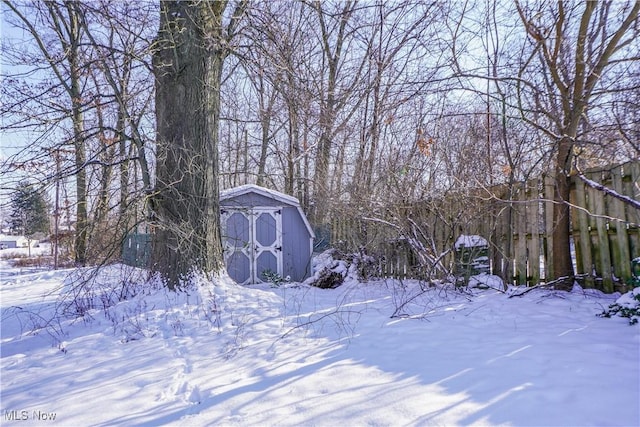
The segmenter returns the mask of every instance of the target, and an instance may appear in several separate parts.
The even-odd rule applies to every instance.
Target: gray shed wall
[[[289,276],[292,281],[302,281],[311,275],[311,266],[312,250],[311,237],[297,207],[286,202],[255,193],[247,193],[228,198],[220,201],[221,210],[225,208],[234,209],[247,209],[263,207],[281,208],[282,212],[282,277]]]
[[[290,276],[292,281],[302,281],[308,277],[311,273],[311,248],[310,237],[305,225],[296,208],[292,207],[283,207],[282,225],[283,265],[283,277]]]

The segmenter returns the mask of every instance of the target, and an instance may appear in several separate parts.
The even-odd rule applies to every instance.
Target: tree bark
[[[194,2],[169,1],[161,3],[161,17],[157,51],[154,56],[154,72],[156,77],[157,160],[155,193],[153,197],[154,221],[155,229],[151,262],[151,268],[160,274],[170,288],[175,288],[192,273],[215,274],[222,266],[222,251],[219,222],[218,155],[217,151],[220,110],[220,91],[222,67],[226,49],[221,22],[226,2]]]
[[[75,154],[76,178],[76,217],[74,247],[76,265],[84,266],[87,261],[88,220],[86,157],[83,103],[80,81],[82,72],[78,56],[80,47],[80,14],[77,4],[68,1],[64,3],[68,14],[69,34],[67,59],[69,66],[69,80],[68,93],[71,99],[72,107],[73,141]],[[49,8],[51,15],[54,20],[62,16],[53,4]]]
[[[553,209],[553,229],[552,233],[553,247],[562,250],[554,250],[553,265],[554,279],[559,280],[556,287],[560,289],[570,290],[573,284],[574,273],[570,245],[570,207],[569,203],[570,193],[570,174],[572,162],[571,150],[574,149],[571,138],[565,137],[558,144],[558,152],[555,177],[554,206]]]

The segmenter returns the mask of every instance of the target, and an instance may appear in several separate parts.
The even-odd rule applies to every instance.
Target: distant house
[[[30,246],[35,248],[38,244],[38,240],[31,240],[24,236],[18,236],[0,235],[0,248],[4,249],[11,248],[27,248]]]

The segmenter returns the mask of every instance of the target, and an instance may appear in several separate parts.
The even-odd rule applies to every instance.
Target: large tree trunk
[[[573,284],[574,276],[570,244],[570,207],[569,203],[570,189],[571,154],[573,147],[571,138],[565,137],[558,143],[558,153],[555,178],[555,183],[553,217],[553,227],[552,236],[554,252],[554,256],[552,261],[554,278],[559,281],[555,288],[570,290]]]
[[[76,265],[83,266],[87,263],[88,219],[87,194],[87,183],[85,137],[82,90],[81,89],[81,69],[79,56],[80,42],[80,27],[78,6],[70,2],[65,2],[66,7],[69,18],[69,28],[68,61],[70,74],[69,78],[68,93],[71,99],[72,107],[73,139],[75,155],[76,177],[76,217],[74,247]],[[55,6],[49,6],[52,17],[56,17],[60,13]]]
[[[174,288],[193,272],[216,273],[222,266],[222,252],[219,224],[218,159],[217,153],[221,74],[224,56],[222,39],[221,18],[227,2],[188,2],[172,1],[161,3],[161,18],[157,51],[154,56],[154,71],[156,78],[157,157],[156,186],[153,202],[155,228],[151,266],[154,271],[159,272],[170,288]]]

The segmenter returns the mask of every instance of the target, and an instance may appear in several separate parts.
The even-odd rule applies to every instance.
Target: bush
[[[25,256],[16,258],[11,262],[12,266],[17,268],[36,267],[40,268],[45,267],[50,267],[53,263],[52,257],[48,256],[44,256],[37,256],[29,257]]]
[[[311,285],[322,289],[333,289],[339,287],[344,281],[344,277],[341,273],[327,269],[325,269],[320,272],[317,279],[311,283]]]
[[[286,278],[273,271],[269,269],[267,270],[266,270],[262,273],[263,279],[267,282],[271,283],[273,287],[277,287],[281,285],[282,283],[289,282],[290,278],[287,276]]]
[[[613,316],[618,316],[626,318],[629,318],[629,324],[633,325],[638,323],[640,319],[640,287],[636,287],[631,291],[624,294],[613,304],[610,305],[608,309],[604,310],[599,316],[609,318]]]

